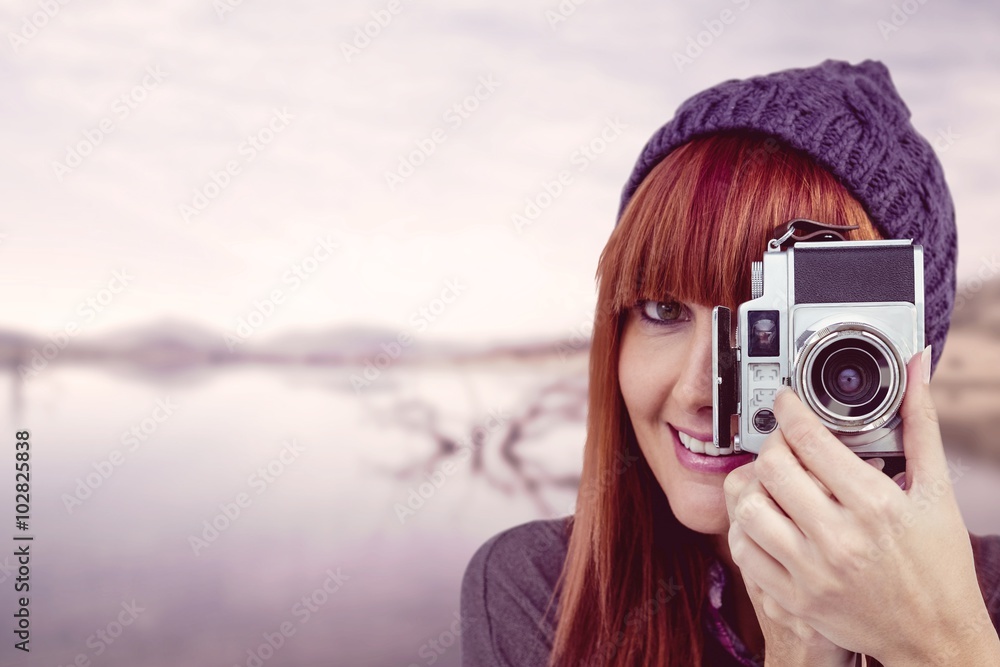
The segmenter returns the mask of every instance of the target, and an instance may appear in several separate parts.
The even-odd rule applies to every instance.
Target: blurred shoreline
[[[233,338],[178,320],[165,320],[154,324],[78,339],[62,335],[45,337],[13,331],[0,331],[0,363],[10,371],[13,384],[13,414],[19,414],[23,398],[22,384],[43,373],[51,365],[76,364],[93,365],[156,383],[203,378],[226,367],[255,365],[282,371],[303,368],[339,370],[350,374],[351,379],[379,377],[386,370],[416,372],[473,366],[482,369],[540,372],[561,368],[562,373],[586,375],[590,341],[578,333],[561,338],[490,343],[406,339],[387,330],[358,327],[333,327],[325,330],[284,333],[259,340]],[[948,449],[1000,463],[1000,444],[994,434],[1000,431],[1000,300],[1000,280],[990,280],[973,293],[961,288],[945,348],[931,384]],[[349,391],[350,381],[342,386]]]

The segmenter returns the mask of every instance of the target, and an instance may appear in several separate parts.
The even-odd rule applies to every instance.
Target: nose
[[[694,315],[695,323],[685,360],[673,392],[679,408],[706,425],[712,420],[712,340],[711,309],[699,309]]]

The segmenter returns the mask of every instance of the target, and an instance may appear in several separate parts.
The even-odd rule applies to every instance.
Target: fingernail
[[[925,385],[929,384],[931,372],[931,345],[927,345],[922,352],[921,362],[923,381]]]
[[[779,388],[776,394],[776,398],[787,392],[791,391],[789,387],[786,385],[782,384]]]
[[[885,460],[879,456],[875,458],[867,459],[866,462],[876,468],[877,470],[882,471],[885,466]]]
[[[893,481],[897,483],[897,484],[902,490],[906,490],[906,475],[905,471],[900,473],[899,473],[893,477]]]

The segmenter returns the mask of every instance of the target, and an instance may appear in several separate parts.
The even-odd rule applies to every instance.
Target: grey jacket
[[[544,667],[552,650],[558,597],[544,620],[542,616],[565,561],[570,530],[569,517],[557,519],[533,521],[505,530],[491,538],[476,551],[464,573],[461,592],[461,614],[464,629],[461,638],[462,665],[468,667]],[[983,537],[970,535],[979,579],[994,627],[1000,631],[1000,536]],[[716,667],[741,665],[715,641],[709,639],[706,643],[705,664]]]

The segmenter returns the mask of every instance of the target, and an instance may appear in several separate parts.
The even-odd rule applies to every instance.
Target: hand
[[[765,667],[810,665],[817,667],[854,667],[856,659],[855,653],[839,647],[817,631],[804,620],[790,613],[760,587],[745,568],[740,570],[764,637],[766,653]],[[748,537],[735,517],[737,511],[745,514],[767,505],[774,511],[781,512],[756,476],[754,461],[732,471],[727,477],[724,485],[727,508],[730,520],[729,545],[734,559],[744,563],[751,553],[757,561],[767,562],[774,560]],[[770,566],[777,568],[783,567],[773,561]]]
[[[774,408],[781,429],[769,436],[753,466],[762,487],[759,491],[741,493],[733,511],[734,522],[754,546],[733,551],[734,561],[777,605],[806,622],[837,645],[875,657],[885,664],[922,665],[949,658],[952,664],[988,664],[983,662],[963,662],[966,655],[1000,660],[1000,642],[989,619],[976,576],[969,537],[955,500],[933,403],[926,383],[930,360],[929,349],[913,358],[907,368],[908,384],[902,408],[904,452],[907,460],[906,490],[866,464],[831,434],[792,391],[779,392]],[[765,490],[771,503],[761,499]]]

